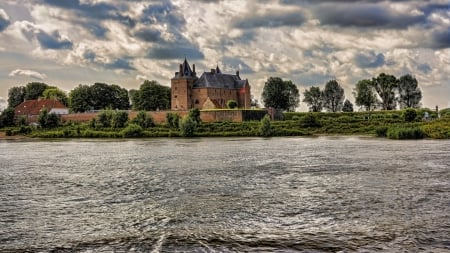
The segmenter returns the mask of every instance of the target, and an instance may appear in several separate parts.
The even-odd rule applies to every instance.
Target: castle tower
[[[195,63],[192,69],[191,68],[186,58],[185,58],[184,62],[179,66],[179,71],[175,73],[175,76],[171,80],[171,110],[188,110],[192,108],[192,88],[197,78],[195,70]]]

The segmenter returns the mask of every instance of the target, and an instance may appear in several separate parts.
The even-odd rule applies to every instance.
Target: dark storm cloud
[[[228,67],[233,68],[240,71],[240,73],[245,74],[250,74],[255,72],[250,66],[240,59],[239,58],[231,57],[223,57],[222,60],[223,64]]]
[[[135,32],[134,35],[140,39],[147,42],[157,42],[161,40],[161,32],[157,30],[155,30],[148,28],[144,28]]]
[[[376,27],[400,29],[409,27],[416,24],[425,23],[426,19],[426,15],[416,15],[412,16],[407,14],[403,15],[395,14],[379,5],[370,3],[364,4],[350,4],[342,3],[340,4],[323,4],[313,7],[314,15],[320,20],[321,24],[345,27]]]
[[[131,64],[129,60],[125,59],[120,59],[120,58],[115,60],[111,63],[105,64],[104,67],[108,69],[114,69],[131,70],[135,70],[135,69]]]
[[[257,15],[253,16],[249,15],[246,15],[239,19],[234,22],[234,27],[244,29],[249,29],[262,27],[266,27],[271,28],[285,26],[298,26],[302,25],[305,21],[305,19],[301,13],[296,11],[291,11],[289,12],[274,12],[268,13],[264,15]]]
[[[7,28],[10,24],[10,21],[8,16],[1,8],[0,10],[0,32],[1,32]]]
[[[431,48],[438,49],[450,48],[450,27],[446,27],[445,29],[442,29],[433,33],[432,36]]]
[[[171,2],[165,1],[164,2],[147,6],[143,11],[140,21],[147,25],[152,24],[166,24],[172,29],[183,28],[186,22],[182,14]]]
[[[136,23],[133,19],[128,16],[122,15],[120,10],[115,6],[111,4],[105,3],[85,4],[80,2],[80,0],[40,0],[44,3],[57,7],[74,11],[83,17],[86,17],[97,20],[104,20],[104,19],[117,21],[125,25],[130,27],[134,27]]]
[[[71,41],[67,39],[63,39],[60,35],[58,31],[54,31],[53,33],[49,34],[41,30],[36,34],[36,38],[43,49],[52,49],[56,50],[65,49],[71,49],[73,45]]]
[[[147,55],[147,58],[156,59],[181,59],[184,57],[195,60],[204,59],[204,54],[198,49],[194,47],[188,47],[180,45],[172,45],[168,46],[163,46],[155,47],[150,49]]]
[[[373,68],[380,67],[384,65],[385,65],[385,58],[383,54],[382,53],[376,54],[374,52],[370,52],[368,55],[364,54],[360,54],[356,55],[354,60],[356,65],[362,68]]]
[[[419,64],[417,68],[418,68],[418,70],[425,74],[429,74],[432,70],[432,69],[429,64],[425,63],[423,64]]]

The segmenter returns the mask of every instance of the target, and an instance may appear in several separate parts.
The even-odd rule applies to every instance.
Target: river
[[[28,140],[0,141],[0,252],[339,252],[450,252],[450,142],[433,140],[407,141],[394,141],[382,139],[349,137],[320,137],[315,138],[215,138],[180,139],[96,140]]]

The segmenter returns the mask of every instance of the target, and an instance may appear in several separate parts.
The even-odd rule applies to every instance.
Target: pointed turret
[[[216,74],[222,74],[221,69],[220,71],[219,67],[217,63],[216,69],[215,73],[216,71]]]

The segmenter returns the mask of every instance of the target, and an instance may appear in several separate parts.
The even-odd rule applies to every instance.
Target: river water
[[[370,138],[336,137],[314,138],[223,138],[126,140],[0,141],[0,252],[340,252],[450,252],[450,142],[430,140],[412,141],[394,141]]]

